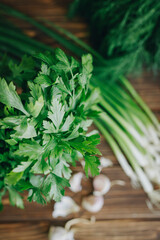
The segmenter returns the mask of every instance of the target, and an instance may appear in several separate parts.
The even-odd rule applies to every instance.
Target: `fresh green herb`
[[[77,12],[86,19],[89,24],[91,42],[96,50],[107,60],[106,67],[104,66],[102,71],[104,76],[103,82],[109,79],[116,80],[121,75],[130,73],[135,74],[139,73],[141,71],[144,64],[150,69],[156,72],[160,69],[160,46],[159,48],[160,34],[159,28],[160,20],[160,2],[156,0],[125,0],[121,1],[103,0],[98,1],[94,0],[74,0],[70,7],[69,16],[73,17]]]
[[[78,154],[85,158],[85,169],[87,176],[90,169],[92,176],[99,174],[98,170],[99,160],[95,155],[101,153],[96,147],[100,140],[97,134],[86,137],[86,133],[92,121],[87,118],[97,112],[91,110],[91,107],[98,101],[98,96],[96,90],[92,92],[87,89],[92,72],[92,57],[89,55],[83,55],[81,64],[71,57],[68,58],[62,50],[57,49],[52,53],[40,53],[35,56],[37,60],[24,56],[20,64],[16,64],[10,61],[8,66],[10,73],[6,76],[9,82],[12,76],[19,82],[25,82],[24,74],[35,76],[23,85],[21,95],[17,94],[15,85],[11,82],[9,83],[3,78],[0,79],[0,101],[1,109],[0,114],[1,118],[0,123],[0,167],[1,171],[0,176],[0,201],[4,195],[8,190],[11,204],[23,208],[23,201],[18,192],[29,190],[29,195],[28,200],[37,202],[42,204],[53,199],[58,202],[64,194],[64,188],[69,186],[69,179],[71,175],[71,171],[70,166],[75,164],[78,159]],[[40,63],[39,69],[35,66],[37,62]]]
[[[97,111],[102,112],[97,120],[94,121],[110,145],[124,171],[131,179],[133,185],[137,187],[140,183],[152,202],[159,207],[160,199],[160,192],[158,187],[160,183],[159,145],[160,143],[160,129],[159,122],[155,116],[143,101],[126,78],[118,75],[116,82],[110,81],[106,78],[107,62],[105,58],[85,43],[78,39],[66,30],[62,29],[47,21],[44,22],[48,24],[53,28],[50,29],[41,24],[36,25],[34,20],[34,25],[38,27],[41,31],[46,33],[51,36],[48,32],[54,32],[54,35],[59,36],[55,39],[62,39],[61,44],[65,41],[68,47],[75,55],[79,56],[79,51],[67,44],[70,40],[76,44],[77,44],[76,48],[84,49],[84,52],[89,51],[94,57],[94,73],[91,79],[90,89],[93,90],[93,86],[99,86],[101,91],[101,97],[98,106],[92,110],[92,116],[94,116]],[[18,43],[16,47],[13,40],[9,38],[10,46],[6,45],[0,38],[1,45],[0,46],[3,52],[7,48],[8,53],[15,57],[19,57],[21,49]],[[27,45],[23,44],[23,52],[25,53],[31,51],[33,46],[31,41],[27,38]],[[92,96],[86,105],[87,109],[93,101],[97,99],[97,93],[93,91]],[[88,67],[88,75],[92,69],[89,58],[82,60]],[[94,158],[91,171],[97,172],[96,162],[96,158]],[[90,159],[87,154],[88,161],[85,167],[86,174],[88,174],[88,167],[91,166]],[[82,85],[87,81],[83,74],[78,78]],[[14,11],[13,15],[21,19],[24,19],[24,14],[23,16],[16,11]],[[19,43],[19,39],[15,31],[15,38],[16,42]],[[50,80],[45,77],[45,83],[50,85]],[[60,89],[67,91],[67,88],[60,85]],[[81,151],[82,153],[84,151],[84,147],[82,143]],[[28,22],[32,23],[31,18],[27,18]],[[7,7],[7,8],[11,15],[12,13],[11,9]],[[60,64],[59,69],[65,67]],[[76,142],[73,142],[74,146],[77,148]],[[46,55],[45,61],[49,60]],[[42,81],[40,77],[37,81]],[[83,109],[79,109],[81,114]],[[13,28],[10,25],[8,29]],[[90,151],[94,149],[89,147]],[[36,47],[34,51],[38,51]],[[43,31],[45,27],[47,30]],[[74,132],[70,135],[73,136]],[[86,121],[86,127],[88,124]]]

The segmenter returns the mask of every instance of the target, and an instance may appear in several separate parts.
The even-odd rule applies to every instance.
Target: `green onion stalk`
[[[94,122],[110,145],[122,168],[130,179],[134,187],[141,185],[152,203],[159,207],[160,207],[160,125],[158,120],[141,98],[132,86],[130,82],[123,76],[119,76],[118,81],[110,82],[103,79],[103,70],[107,61],[101,55],[85,43],[69,32],[48,21],[39,22],[5,5],[0,4],[1,12],[8,15],[27,21],[36,27],[44,33],[60,43],[60,44],[79,58],[84,53],[89,52],[94,56],[94,74],[91,83],[90,88],[97,86],[100,88],[101,94],[99,102],[95,110],[101,111],[99,117]],[[0,27],[0,49],[1,53],[7,52],[12,58],[18,58],[25,54],[33,54],[39,51],[53,51],[53,48],[28,37],[8,22],[4,20]]]

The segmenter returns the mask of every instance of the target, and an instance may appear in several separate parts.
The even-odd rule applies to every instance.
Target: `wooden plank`
[[[114,220],[112,221],[99,221],[94,223],[88,224],[80,224],[73,227],[75,231],[75,239],[78,240],[136,240],[160,240],[160,225],[159,221],[138,221]],[[27,239],[34,240],[48,240],[48,235],[49,223],[43,222],[39,223],[20,223],[4,224],[0,224],[0,240],[29,240]]]
[[[105,197],[105,203],[103,209],[95,215],[98,220],[121,219],[130,219],[128,218],[137,219],[160,219],[160,212],[152,213],[148,208],[145,202],[147,198],[142,189],[133,189],[128,178],[126,176],[120,167],[109,168],[105,169],[103,173],[107,175],[111,180],[119,179],[120,180],[124,180],[127,184],[124,186],[114,186],[110,191]],[[38,204],[25,201],[25,210],[18,209],[9,205],[8,197],[4,199],[4,208],[0,215],[0,222],[21,221],[37,221],[44,220],[51,221],[55,222],[55,221],[59,222],[70,219],[76,217],[81,217],[88,218],[93,215],[81,208],[80,212],[76,214],[72,214],[64,218],[53,219],[52,216],[53,207],[54,203],[51,203],[46,206],[42,206]],[[83,179],[83,191],[79,193],[75,194],[68,190],[67,190],[65,195],[72,196],[75,201],[80,205],[83,196],[86,196],[92,192],[92,185],[91,180]],[[77,171],[81,170],[78,167]]]
[[[5,224],[0,224],[0,240],[38,240],[46,240],[48,239],[48,235],[49,223],[41,222],[37,223],[23,223]]]
[[[160,111],[160,79],[159,75],[158,77],[154,79],[153,74],[149,73],[146,72],[145,74],[144,72],[142,76],[135,79],[131,81],[134,87],[147,105],[153,110],[151,111]]]
[[[84,224],[79,226],[75,235],[76,240],[128,240],[159,240],[160,238],[160,223],[157,221],[153,222],[149,221],[130,221],[126,220],[128,221],[101,221],[97,222],[94,224],[86,225]]]

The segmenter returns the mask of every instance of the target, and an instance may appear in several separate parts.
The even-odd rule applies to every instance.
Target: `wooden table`
[[[90,225],[80,224],[76,226],[77,231],[75,236],[75,240],[151,240],[160,239],[160,211],[156,213],[152,213],[147,207],[145,202],[147,197],[141,189],[133,189],[129,180],[124,173],[115,158],[111,150],[108,146],[103,137],[101,137],[101,142],[100,149],[104,157],[110,158],[114,163],[113,167],[104,169],[104,173],[112,180],[119,179],[126,181],[126,187],[118,186],[114,186],[111,190],[105,197],[105,204],[103,208],[99,213],[95,214],[96,218],[96,222]],[[9,206],[8,197],[4,201],[4,210],[0,214],[0,240],[46,240],[50,225],[64,225],[66,221],[74,217],[90,218],[91,214],[81,209],[80,213],[71,215],[66,218],[53,219],[52,217],[53,203],[43,206],[25,201],[25,209],[22,210]],[[88,34],[86,24],[77,18],[71,21],[67,20],[65,16],[70,0],[26,0],[3,0],[3,2],[8,4],[25,13],[38,19],[39,17],[48,19],[69,30],[82,39],[87,41]],[[148,73],[133,81],[134,86],[144,100],[160,119],[160,87],[158,79],[154,81],[152,75]],[[44,42],[49,44],[54,47],[60,46],[56,42],[50,39],[33,27],[26,23],[18,21],[15,22],[29,35]],[[80,204],[82,197],[89,194],[92,190],[91,180],[83,181],[83,191],[77,194],[73,194],[68,189],[65,194],[72,196],[76,202]],[[80,167],[76,167],[75,171],[80,170]]]

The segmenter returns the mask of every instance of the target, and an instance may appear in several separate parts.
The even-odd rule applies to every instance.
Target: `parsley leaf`
[[[28,200],[37,202],[43,204],[53,199],[58,202],[64,194],[65,187],[69,187],[69,180],[71,176],[71,165],[75,166],[79,155],[85,159],[85,170],[87,177],[89,171],[93,176],[99,173],[98,169],[99,161],[96,155],[100,155],[100,151],[96,147],[100,140],[97,134],[87,135],[88,128],[92,123],[90,117],[96,114],[91,107],[98,102],[98,92],[96,89],[89,93],[88,87],[92,72],[92,59],[91,55],[82,56],[82,63],[78,63],[74,58],[67,56],[61,49],[56,49],[54,53],[38,53],[35,59],[25,56],[19,64],[10,61],[9,67],[12,73],[5,79],[13,79],[17,78],[16,84],[24,82],[20,96],[16,91],[15,87],[12,82],[8,84],[4,78],[0,80],[0,103],[1,107],[0,112],[0,170],[0,190],[5,194],[8,190],[11,204],[23,208],[23,201],[21,197],[18,193],[25,190],[29,193]],[[2,208],[1,200],[0,207]],[[28,81],[26,77],[29,76]]]
[[[67,180],[57,176],[55,174],[51,173],[46,177],[46,178],[44,182],[43,192],[45,196],[46,195],[47,198],[52,199],[56,201],[60,201],[62,196],[64,195],[64,187],[69,187],[70,185],[68,181]]]
[[[63,119],[65,112],[64,107],[57,98],[56,98],[52,100],[50,110],[48,113],[48,117],[53,123],[56,129],[56,131],[58,131]]]
[[[22,209],[24,208],[23,202],[22,198],[13,187],[8,186],[7,188],[9,193],[9,199],[12,206],[16,206]]]
[[[95,156],[93,156],[85,155],[85,165],[84,169],[87,177],[88,177],[88,171],[89,173],[89,170],[93,177],[94,176],[95,176],[99,174],[99,169],[98,167],[100,163],[97,157]]]
[[[37,142],[33,141],[29,143],[20,143],[19,148],[20,149],[18,149],[13,153],[17,156],[22,157],[22,160],[25,156],[26,157],[29,159],[37,159],[39,155],[43,152],[43,149]]]
[[[24,114],[28,115],[28,113],[25,109],[22,103],[20,98],[17,93],[15,89],[15,87],[12,82],[11,84],[10,82],[9,86],[3,77],[3,79],[0,78],[0,102],[6,105],[17,109],[24,113]]]

